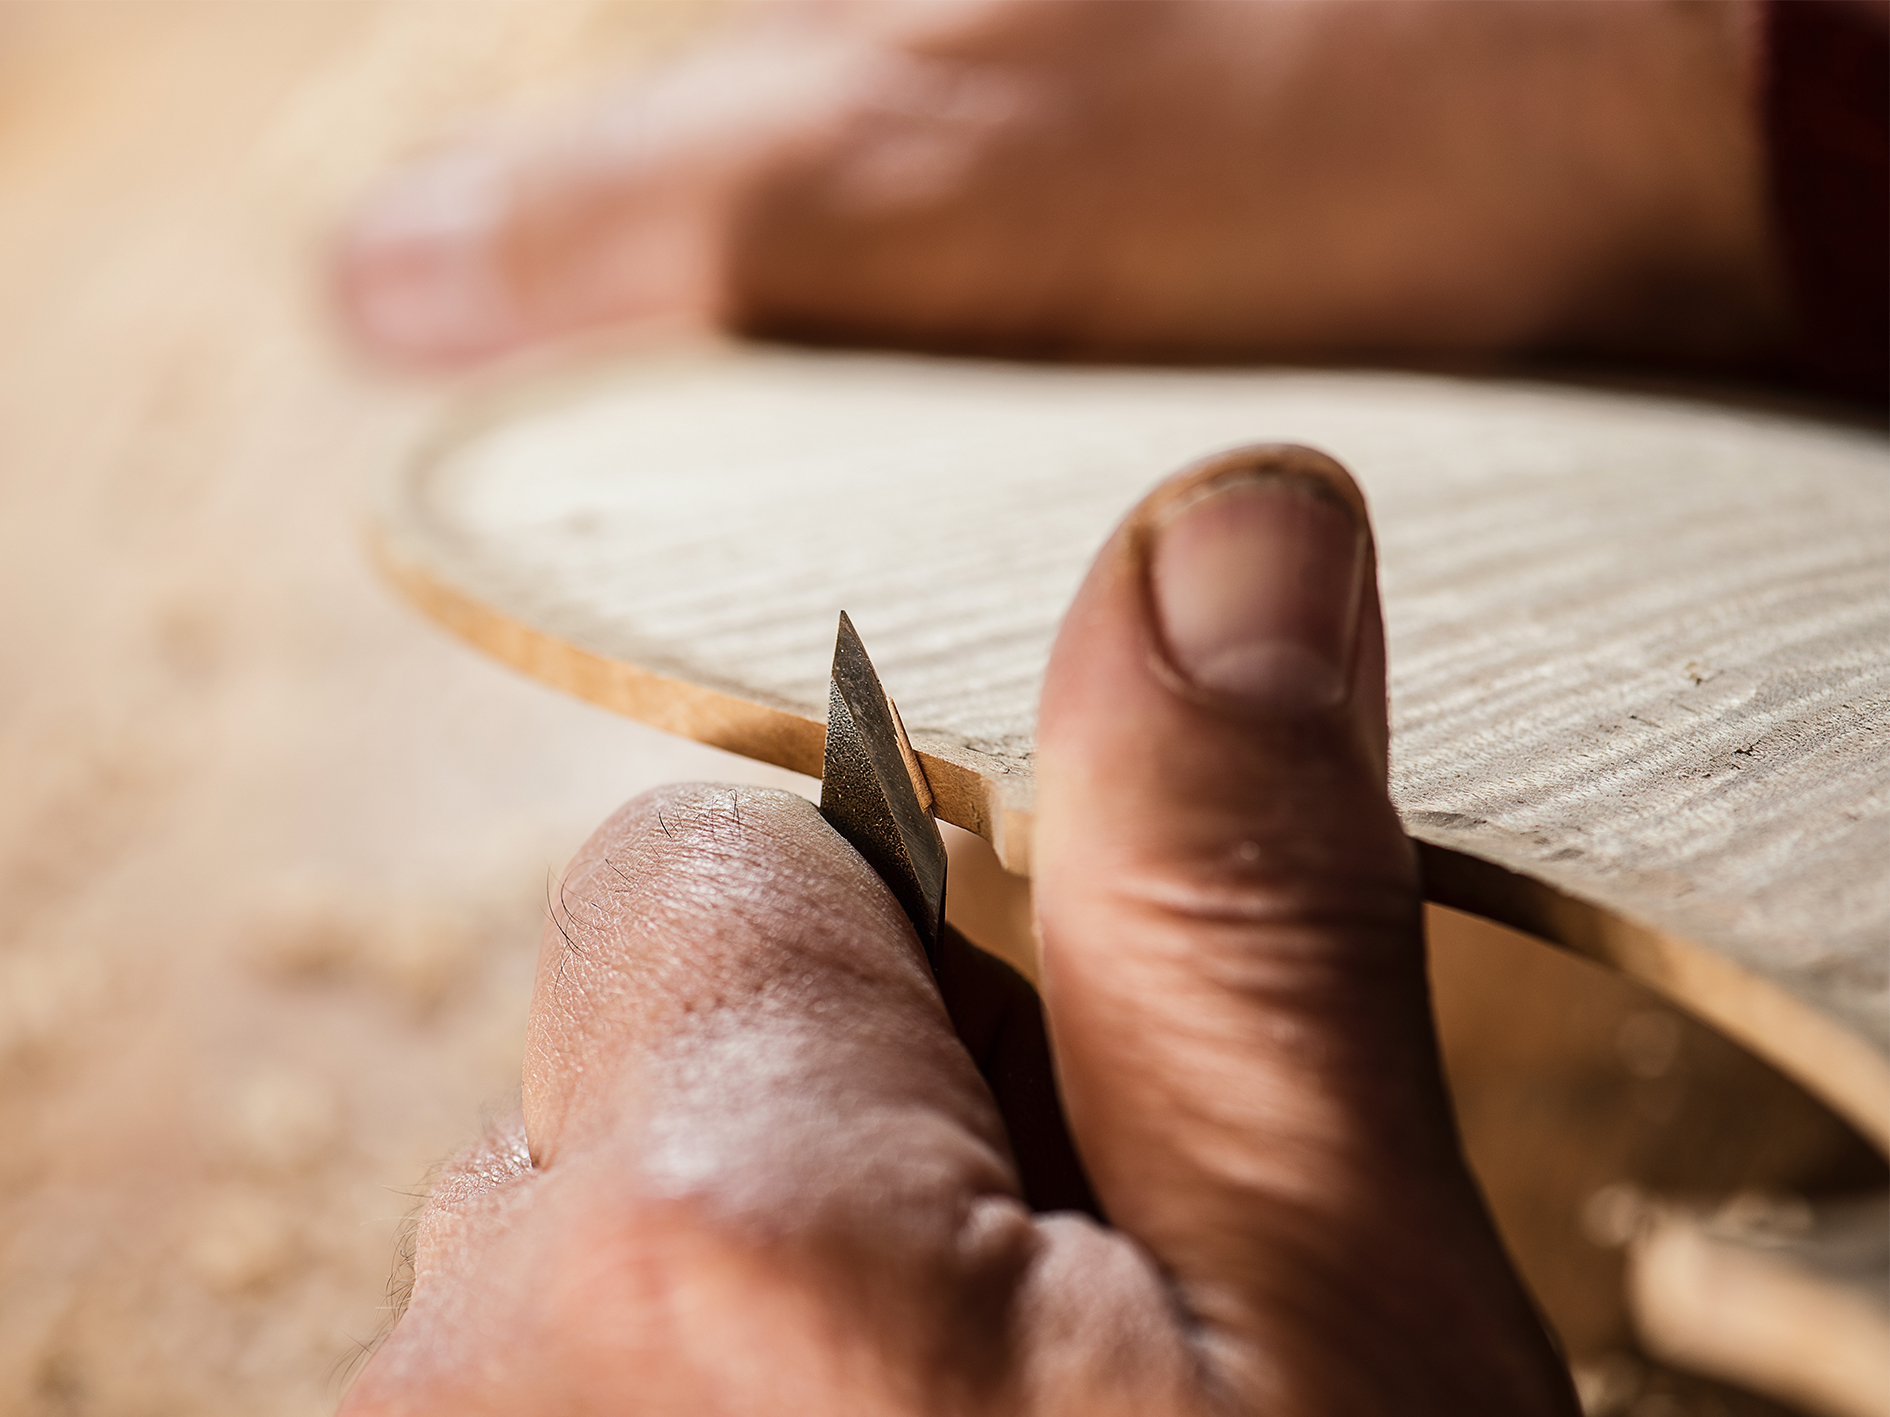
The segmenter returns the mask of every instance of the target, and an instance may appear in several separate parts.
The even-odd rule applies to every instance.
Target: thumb
[[[822,137],[879,73],[875,50],[792,14],[762,17],[727,39],[649,78],[551,118],[491,126],[386,178],[348,217],[337,240],[332,272],[338,311],[355,336],[380,353],[416,363],[446,365],[475,361],[599,327],[632,323],[652,330],[703,329],[726,315],[731,209],[745,188]]]
[[[1106,1214],[1154,1253],[1202,1336],[1210,1370],[1253,1400],[1318,1400],[1332,1410],[1447,1410],[1455,1382],[1478,1384],[1455,1410],[1473,1410],[1497,1392],[1536,1399],[1482,1410],[1559,1410],[1567,1385],[1503,1253],[1459,1153],[1430,1022],[1415,859],[1385,792],[1385,665],[1372,544],[1361,494],[1339,464],[1304,447],[1254,447],[1219,456],[1170,480],[1135,510],[1100,554],[1064,623],[1047,674],[1040,716],[1035,871],[1046,1007],[1071,1129]],[[1362,1333],[1382,1363],[1357,1361]]]

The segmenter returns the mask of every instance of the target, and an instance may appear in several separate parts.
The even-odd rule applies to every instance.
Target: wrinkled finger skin
[[[1340,466],[1310,449],[1262,445],[1213,457],[1151,493],[1099,553],[1052,651],[1040,714],[1036,883],[1048,1042],[1002,979],[947,957],[942,994],[892,893],[807,801],[785,794],[700,785],[645,793],[605,824],[571,866],[539,956],[519,1116],[451,1167],[422,1216],[410,1309],[350,1395],[350,1415],[428,1412],[661,1413],[1273,1414],[1574,1417],[1573,1390],[1493,1228],[1459,1150],[1430,1022],[1415,863],[1387,797],[1384,645],[1364,499]]]
[[[1127,1242],[1076,1216],[1034,1218],[1023,1203],[997,1107],[946,1014],[912,931],[886,887],[804,800],[786,794],[722,787],[670,788],[633,800],[603,827],[571,868],[542,953],[528,1036],[523,1113],[449,1168],[422,1216],[409,1311],[351,1393],[347,1412],[665,1412],[1180,1411],[1185,1356],[1154,1267]]]
[[[1156,489],[1103,548],[1063,622],[1040,705],[1034,876],[1047,1007],[1070,1125],[1105,1214],[1161,1260],[1214,1382],[1243,1412],[1566,1412],[1573,1398],[1464,1164],[1443,1082],[1429,1007],[1416,863],[1386,794],[1386,704],[1383,635],[1363,496],[1337,462],[1307,448],[1258,446],[1213,457]],[[1266,708],[1192,682],[1158,621],[1151,564],[1158,541],[1187,523],[1240,525],[1252,496],[1304,503],[1355,527],[1361,593],[1344,693],[1324,707]]]

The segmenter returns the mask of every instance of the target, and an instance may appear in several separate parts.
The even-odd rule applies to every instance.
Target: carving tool
[[[820,811],[827,821],[852,844],[887,884],[914,925],[935,975],[943,916],[947,859],[942,836],[932,812],[933,795],[892,700],[886,693],[849,616],[840,613],[831,674]]]

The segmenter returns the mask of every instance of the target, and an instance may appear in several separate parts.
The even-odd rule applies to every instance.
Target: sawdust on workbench
[[[318,275],[323,238],[349,197],[399,154],[492,105],[540,96],[645,64],[701,23],[702,5],[372,2],[320,5],[140,4],[0,7],[0,855],[0,1410],[30,1414],[306,1414],[331,1410],[354,1358],[375,1333],[399,1224],[428,1168],[516,1085],[526,991],[549,875],[618,799],[656,781],[705,776],[779,781],[764,770],[624,724],[510,677],[420,625],[370,578],[354,530],[368,478],[406,447],[442,392],[358,367],[326,327]],[[1847,1153],[1833,1122],[1709,1037],[1583,965],[1485,948],[1472,941],[1440,963],[1440,991],[1465,1127],[1506,1228],[1571,1346],[1618,1411],[1772,1411],[1652,1372],[1627,1354],[1615,1259],[1579,1237],[1582,1198],[1618,1179],[1706,1190],[1827,1170]]]

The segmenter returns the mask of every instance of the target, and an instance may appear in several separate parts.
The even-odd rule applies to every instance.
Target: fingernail
[[[1364,531],[1348,506],[1319,482],[1296,476],[1269,473],[1229,478],[1184,503],[1156,526],[1149,571],[1158,623],[1173,666],[1200,688],[1262,711],[1288,713],[1335,707],[1347,698],[1367,561]]]
[[[373,343],[395,353],[426,355],[472,354],[504,343],[516,323],[516,311],[498,262],[505,203],[502,180],[489,163],[473,158],[446,157],[407,171],[363,206],[350,225],[342,250],[344,291],[352,317]]]

